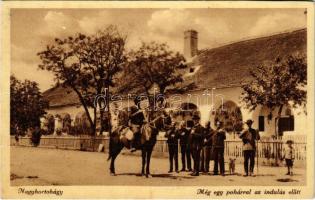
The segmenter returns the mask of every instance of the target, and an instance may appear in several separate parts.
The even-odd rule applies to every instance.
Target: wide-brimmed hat
[[[253,120],[249,119],[244,123],[249,124],[253,124],[255,122]]]

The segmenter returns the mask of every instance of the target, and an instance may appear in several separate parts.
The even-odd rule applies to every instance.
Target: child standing
[[[286,145],[283,149],[283,157],[285,160],[288,170],[287,174],[285,175],[293,175],[293,164],[295,156],[295,152],[293,146],[293,142],[292,140],[288,140],[286,143]]]

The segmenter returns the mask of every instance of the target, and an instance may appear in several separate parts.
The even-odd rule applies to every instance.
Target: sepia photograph
[[[314,33],[310,15],[314,17],[313,7],[297,3],[292,6],[261,7],[227,6],[185,6],[153,6],[141,4],[132,6],[68,7],[53,6],[41,7],[7,7],[8,47],[1,49],[8,52],[10,66],[3,66],[8,72],[8,87],[6,115],[9,123],[3,132],[8,138],[8,187],[14,188],[15,194],[26,198],[47,197],[62,198],[66,191],[62,186],[89,186],[91,191],[96,186],[109,188],[123,186],[125,191],[120,198],[135,198],[134,194],[146,189],[158,188],[165,194],[161,196],[149,192],[145,198],[175,197],[161,188],[184,188],[174,192],[180,193],[188,188],[193,189],[186,198],[245,198],[249,195],[268,195],[279,198],[284,194],[298,199],[303,193],[314,194],[302,189],[311,187],[313,164],[313,90],[313,59]],[[128,195],[128,187],[138,188]]]

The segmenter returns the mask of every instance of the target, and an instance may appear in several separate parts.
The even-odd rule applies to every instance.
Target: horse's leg
[[[117,156],[118,155],[112,155],[111,159],[110,168],[110,175],[115,175],[115,168],[114,163]]]
[[[120,152],[115,152],[112,156],[110,166],[110,175],[113,175],[114,177],[115,173],[115,160],[117,157],[119,153]]]
[[[115,175],[115,160],[121,151],[123,147],[119,147],[121,148],[114,149],[116,150],[112,152],[111,158],[110,171],[110,175]]]
[[[146,166],[146,177],[149,178],[147,177],[152,177],[152,175],[150,173],[150,161],[153,148],[151,148],[147,150],[146,161],[147,161]]]
[[[144,148],[142,148],[142,165],[141,176],[145,175],[145,171],[144,171],[146,160],[146,149]]]

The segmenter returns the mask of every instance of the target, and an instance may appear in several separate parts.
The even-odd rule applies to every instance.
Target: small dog
[[[229,164],[229,169],[230,175],[234,175],[235,171],[235,164],[236,158],[230,158],[229,161],[230,159]]]

